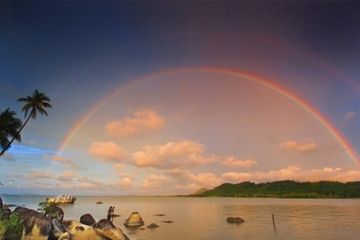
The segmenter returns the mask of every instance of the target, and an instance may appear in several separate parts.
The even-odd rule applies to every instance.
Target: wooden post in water
[[[275,234],[277,234],[277,231],[275,223],[275,218],[273,213],[272,215],[272,221]]]

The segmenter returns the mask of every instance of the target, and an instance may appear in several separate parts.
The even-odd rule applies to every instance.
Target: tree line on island
[[[234,184],[226,183],[220,185],[210,190],[204,189],[195,193],[189,196],[204,197],[262,197],[285,198],[360,198],[360,182],[349,182],[345,183],[332,181],[304,182],[300,182],[289,180],[285,180],[283,181],[279,181],[262,183],[244,182]]]
[[[16,112],[13,111],[8,108],[6,110],[0,111],[0,156],[4,155],[4,154],[11,146],[14,141],[21,141],[21,132],[25,126],[26,126],[30,119],[36,119],[38,113],[42,115],[48,115],[46,109],[53,107],[50,103],[50,98],[43,93],[38,90],[34,90],[33,94],[20,99],[19,97],[18,102],[23,102],[22,112],[24,112],[24,122],[16,116]]]

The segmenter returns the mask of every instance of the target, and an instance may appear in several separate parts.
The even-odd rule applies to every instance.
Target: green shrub
[[[0,222],[0,240],[20,240],[22,236],[23,229],[23,225],[22,221],[17,214],[13,213],[12,213],[8,219],[1,219]]]

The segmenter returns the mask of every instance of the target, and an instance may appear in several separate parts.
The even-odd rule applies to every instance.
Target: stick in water
[[[277,233],[277,231],[275,223],[275,219],[274,214],[272,214],[272,218],[273,226],[275,233],[276,235]]]

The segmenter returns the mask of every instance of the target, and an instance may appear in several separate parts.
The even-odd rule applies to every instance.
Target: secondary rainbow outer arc
[[[170,75],[184,73],[193,73],[198,72],[222,74],[243,78],[267,87],[276,92],[286,97],[304,110],[317,120],[337,141],[344,149],[349,157],[355,164],[359,164],[359,155],[352,145],[342,133],[341,131],[337,129],[333,123],[327,118],[314,106],[306,100],[302,98],[285,87],[280,85],[273,81],[243,71],[232,69],[208,67],[199,67],[195,68],[184,68],[162,71],[146,75],[116,89],[94,105],[91,109],[76,122],[65,137],[58,149],[58,153],[61,154],[74,136],[86,121],[110,100],[131,88],[136,86],[142,83],[158,77],[164,77]]]

